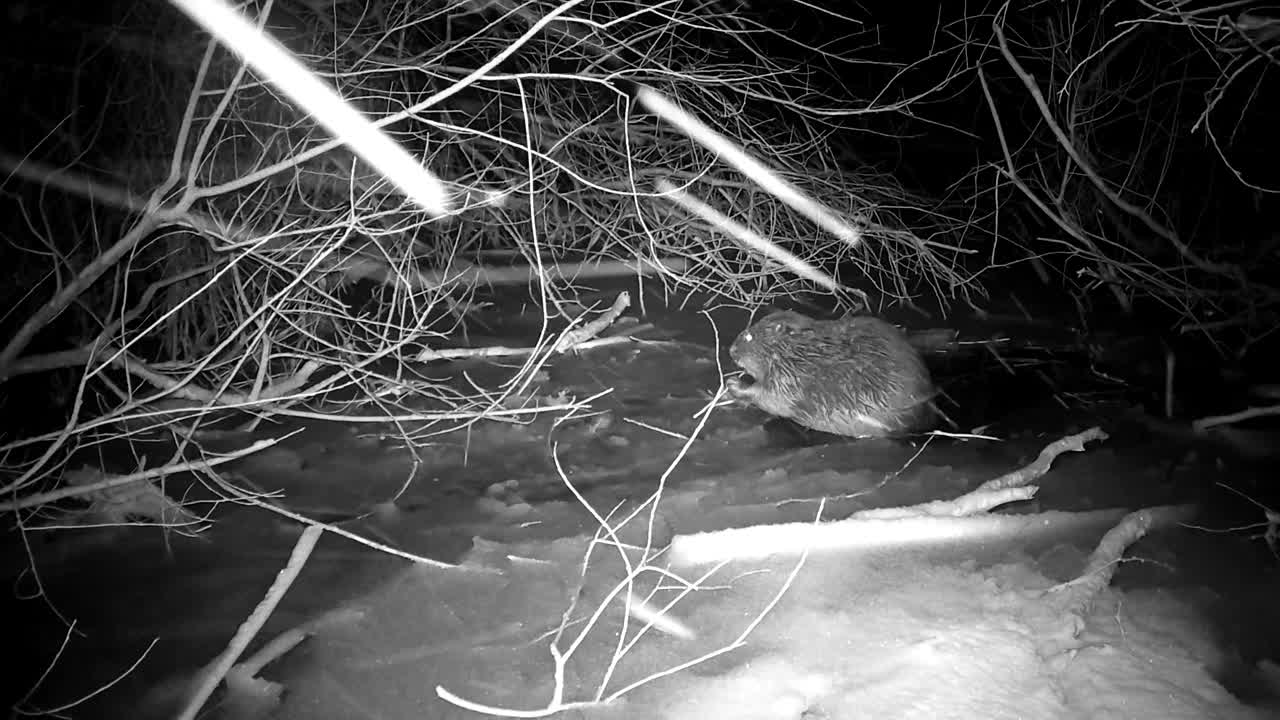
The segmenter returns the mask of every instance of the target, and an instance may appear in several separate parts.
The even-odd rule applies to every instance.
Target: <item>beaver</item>
[[[771,313],[742,332],[730,346],[730,356],[748,375],[728,381],[731,396],[817,431],[853,437],[887,436],[924,429],[933,417],[929,404],[934,392],[930,374],[921,357],[903,333],[893,325],[872,316],[855,316],[834,320],[816,320],[790,310]]]

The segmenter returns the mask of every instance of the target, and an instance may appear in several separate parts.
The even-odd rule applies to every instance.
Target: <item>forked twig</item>
[[[568,479],[559,465],[558,455],[552,452],[562,479],[578,501],[593,515],[599,528],[584,557],[583,577],[585,582],[591,550],[602,535],[608,537],[621,554],[627,573],[600,601],[567,649],[561,650],[557,642],[568,624],[576,601],[576,595],[562,616],[560,628],[549,647],[553,662],[554,689],[547,705],[541,708],[523,710],[489,705],[466,699],[441,686],[436,686],[436,696],[458,707],[499,717],[522,718],[540,718],[568,710],[598,706],[616,701],[641,686],[715,658],[744,646],[748,637],[777,605],[805,564],[807,553],[803,553],[774,597],[731,643],[666,669],[652,673],[610,693],[607,686],[619,662],[656,622],[651,618],[631,637],[628,633],[631,599],[629,589],[637,576],[649,570],[670,576],[669,570],[648,566],[652,559],[649,544],[652,540],[653,509],[660,500],[665,480],[682,458],[689,445],[697,438],[710,413],[703,413],[699,423],[676,458],[669,464],[657,491],[615,525],[597,511]],[[609,605],[619,597],[626,597],[628,612],[624,617],[615,649],[594,698],[589,701],[565,701],[565,671],[567,664],[600,621]],[[638,565],[632,562],[616,531],[646,509],[650,508],[648,538]],[[659,612],[666,615],[691,592],[699,588],[724,565],[718,565],[703,573],[696,581],[686,581],[675,576],[683,590],[664,605]],[[814,522],[820,522],[825,505],[825,500],[819,506]]]

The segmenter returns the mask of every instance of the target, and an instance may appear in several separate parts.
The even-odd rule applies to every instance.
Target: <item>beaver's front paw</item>
[[[731,398],[742,401],[749,402],[757,393],[757,384],[754,378],[746,374],[729,378],[725,381],[727,393]]]

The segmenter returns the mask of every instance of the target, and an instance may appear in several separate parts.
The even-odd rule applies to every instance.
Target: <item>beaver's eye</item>
[[[743,339],[748,342],[749,342],[753,340],[752,334],[749,332],[743,334]]]

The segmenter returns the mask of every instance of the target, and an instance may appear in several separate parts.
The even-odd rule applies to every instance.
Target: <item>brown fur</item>
[[[885,321],[865,315],[826,321],[815,320],[795,312],[783,311],[769,314],[741,333],[730,347],[730,357],[755,380],[734,382],[730,388],[734,396],[770,413],[819,431],[854,437],[891,435],[923,428],[933,416],[928,406],[934,390],[924,362],[901,331]]]

